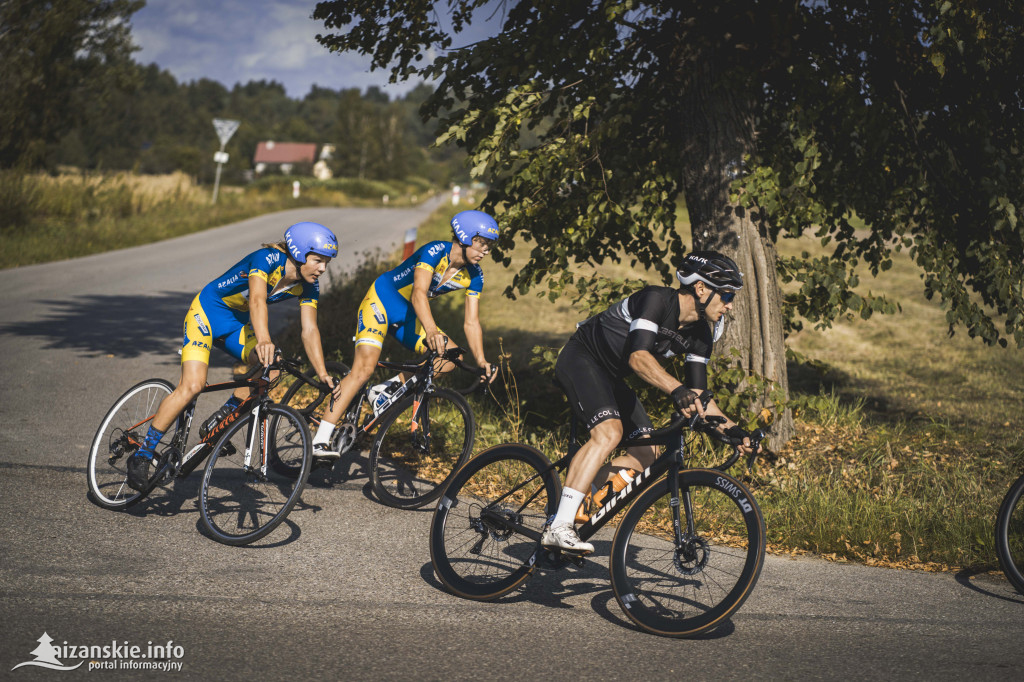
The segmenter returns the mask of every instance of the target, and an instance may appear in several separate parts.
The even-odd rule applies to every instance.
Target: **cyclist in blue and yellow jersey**
[[[203,288],[193,301],[185,317],[181,379],[175,390],[164,399],[153,418],[143,445],[127,462],[128,485],[142,491],[148,484],[154,452],[164,433],[184,409],[205,388],[211,348],[217,346],[244,363],[268,365],[274,360],[275,348],[269,332],[267,306],[289,298],[299,298],[302,343],[313,368],[320,380],[334,386],[325,365],[317,319],[319,280],[330,260],[338,254],[338,241],[333,232],[319,223],[301,222],[287,228],[282,242],[267,245],[249,254]],[[248,389],[242,387],[201,427],[201,436],[210,430],[245,399]]]
[[[329,449],[329,443],[337,423],[362,386],[369,380],[381,353],[384,339],[389,333],[409,349],[422,353],[429,349],[439,353],[444,352],[448,338],[433,320],[429,300],[448,292],[463,291],[466,297],[464,329],[469,349],[480,367],[486,370],[488,380],[493,380],[495,367],[486,360],[483,348],[483,334],[479,319],[479,301],[484,279],[480,263],[498,236],[498,226],[494,218],[480,211],[466,209],[452,217],[453,240],[427,242],[396,268],[380,275],[370,288],[360,306],[357,322],[355,353],[351,372],[339,382],[334,391],[334,408],[325,415],[314,437],[314,457],[322,461],[336,459],[340,453]]]

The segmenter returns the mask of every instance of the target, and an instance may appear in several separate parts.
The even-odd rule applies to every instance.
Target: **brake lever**
[[[759,428],[750,433],[750,438],[752,449],[746,460],[747,473],[751,473],[758,454],[761,450],[761,441],[769,435],[766,430]],[[737,450],[740,448],[737,445]]]

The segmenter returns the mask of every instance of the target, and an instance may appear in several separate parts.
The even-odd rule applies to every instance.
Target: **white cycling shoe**
[[[315,443],[313,446],[312,453],[314,460],[325,461],[323,462],[330,461],[331,463],[340,458],[340,452],[335,450],[331,450],[329,445],[325,443]]]
[[[580,539],[574,527],[570,522],[547,527],[541,538],[541,546],[558,549],[577,554],[593,553],[594,545]]]

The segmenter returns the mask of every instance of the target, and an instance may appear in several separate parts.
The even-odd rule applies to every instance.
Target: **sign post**
[[[214,160],[217,164],[212,203],[216,203],[218,195],[220,178],[223,164],[228,161],[229,156],[224,150],[225,146],[236,131],[240,124],[238,120],[218,119],[216,118],[212,121],[221,144],[220,149],[214,156]]]

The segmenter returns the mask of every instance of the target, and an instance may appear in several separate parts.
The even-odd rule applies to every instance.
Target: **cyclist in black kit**
[[[677,408],[688,417],[696,413],[725,417],[721,430],[732,438],[743,439],[743,451],[750,454],[748,433],[727,418],[712,400],[705,410],[697,396],[707,388],[707,367],[714,341],[720,337],[726,313],[731,310],[734,297],[743,285],[743,276],[733,260],[712,250],[687,254],[676,273],[680,287],[647,286],[603,312],[579,324],[576,332],[561,350],[555,368],[557,381],[567,396],[574,413],[590,431],[590,437],[571,461],[557,513],[542,535],[541,545],[578,553],[593,552],[593,545],[579,540],[573,521],[586,522],[586,511],[581,506],[593,481],[601,482],[592,498],[596,504],[609,490],[620,490],[639,471],[650,465],[658,455],[654,446],[628,448],[625,454],[601,466],[625,435],[634,440],[654,430],[645,410],[624,380],[632,373],[671,396]],[[684,385],[661,367],[658,359],[684,355]]]

